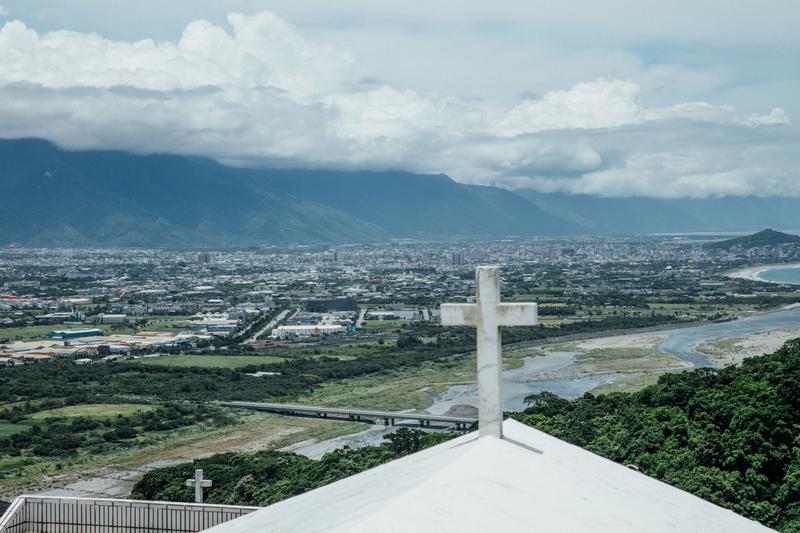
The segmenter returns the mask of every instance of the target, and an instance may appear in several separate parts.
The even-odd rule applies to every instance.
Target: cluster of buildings
[[[277,306],[305,309],[270,330],[274,342],[351,334],[374,321],[436,321],[439,301],[466,301],[474,292],[473,268],[477,263],[502,265],[506,292],[528,294],[543,287],[561,287],[561,298],[571,302],[602,301],[605,295],[631,295],[644,298],[681,297],[693,286],[715,297],[740,297],[742,288],[732,281],[720,279],[720,272],[756,259],[787,260],[798,256],[800,248],[794,244],[744,250],[708,248],[704,239],[689,236],[575,238],[490,241],[421,242],[401,240],[383,244],[367,244],[332,247],[322,245],[240,250],[192,252],[124,249],[48,249],[0,248],[0,345],[23,341],[14,331],[39,325],[46,333],[77,329],[103,330],[93,336],[106,338],[101,345],[120,346],[128,343],[123,336],[143,330],[174,339],[193,338],[201,345],[222,338],[253,338],[249,328]],[[47,340],[93,345],[97,338],[71,339],[67,336],[53,335]]]
[[[193,332],[202,332],[208,335],[222,337],[232,334],[238,331],[242,322],[234,311],[229,313],[201,313],[193,316],[183,323],[187,328]]]
[[[210,336],[188,332],[175,333],[142,331],[134,334],[124,334],[104,335],[102,330],[90,329],[55,330],[48,334],[45,340],[16,341],[6,344],[0,345],[0,366],[37,363],[51,361],[58,358],[66,358],[74,360],[80,364],[97,360],[110,361],[162,353],[173,348],[181,347],[190,348],[211,340]]]
[[[318,337],[355,332],[358,313],[357,309],[355,310],[305,311],[297,311],[286,320],[284,324],[273,329],[271,335],[272,339],[287,340],[297,338]],[[320,309],[325,306],[319,305],[310,305],[306,308]],[[348,307],[344,301],[342,307]]]

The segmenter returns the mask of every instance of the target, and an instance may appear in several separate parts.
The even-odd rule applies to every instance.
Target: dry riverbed
[[[774,352],[782,346],[786,341],[800,337],[800,327],[796,328],[778,329],[763,333],[727,339],[699,346],[698,350],[707,356],[714,367],[718,368],[732,364],[737,365],[747,358],[759,356]]]
[[[583,376],[613,374],[613,377],[596,388],[592,392],[600,393],[637,390],[656,381],[661,374],[690,369],[692,365],[672,355],[658,352],[657,346],[666,339],[666,335],[653,333],[642,333],[589,339],[580,341],[547,345],[541,348],[544,354],[570,352],[575,354],[572,363],[551,374],[551,378],[575,378]]]

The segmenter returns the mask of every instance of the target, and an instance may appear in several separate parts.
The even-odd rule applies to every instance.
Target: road
[[[253,335],[246,340],[242,343],[248,345],[253,344],[259,339],[257,338],[267,331],[273,328],[287,316],[290,311],[289,309],[285,309],[278,314],[275,318],[268,323],[262,328]]]

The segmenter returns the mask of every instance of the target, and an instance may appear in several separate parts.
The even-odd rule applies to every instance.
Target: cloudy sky
[[[800,195],[800,31],[800,2],[793,0],[683,1],[591,0],[471,2],[448,0],[425,2],[356,1],[164,0],[0,0],[0,137],[44,136],[68,148],[110,148],[206,155],[234,164],[300,167],[395,169],[448,174],[458,181],[616,196]]]

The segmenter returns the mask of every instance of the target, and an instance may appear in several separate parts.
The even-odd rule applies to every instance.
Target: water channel
[[[657,347],[660,352],[671,354],[698,367],[709,365],[709,361],[697,348],[704,344],[731,338],[761,333],[783,328],[800,326],[800,308],[796,307],[769,312],[752,314],[733,321],[669,330],[652,332],[652,335],[667,336]],[[528,357],[521,368],[504,372],[504,394],[505,408],[512,411],[524,409],[524,398],[531,394],[547,391],[566,398],[576,398],[599,385],[614,380],[617,374],[605,374],[571,377],[553,377],[553,373],[570,365],[577,353],[571,352],[551,352],[545,357]],[[442,414],[455,405],[476,405],[477,399],[476,384],[450,386],[446,392],[437,396],[428,411],[437,414]]]

